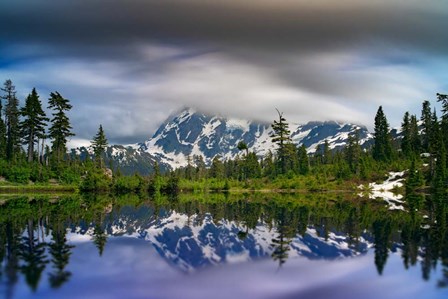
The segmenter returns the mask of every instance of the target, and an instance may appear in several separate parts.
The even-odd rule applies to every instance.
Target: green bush
[[[9,170],[8,162],[4,160],[0,160],[0,176],[2,176],[6,177],[7,176],[8,168]]]
[[[71,168],[67,168],[63,170],[62,170],[59,177],[60,182],[66,184],[75,185],[79,185],[79,184],[81,181],[81,177],[79,173],[73,169]]]
[[[137,192],[143,189],[144,182],[142,177],[138,175],[135,175],[131,176],[121,176],[117,178],[114,184],[114,190],[120,193],[127,192]]]
[[[80,190],[83,191],[104,191],[109,190],[111,181],[104,173],[102,170],[92,170],[87,173],[87,174],[80,186]]]
[[[31,181],[36,182],[42,182],[42,183],[46,182],[50,179],[51,175],[50,171],[48,168],[44,167],[43,166],[36,163],[36,164],[33,165],[30,176]]]
[[[31,174],[31,169],[26,167],[18,166],[14,166],[9,169],[9,170],[6,176],[9,181],[19,183],[24,183],[24,184],[29,182]]]

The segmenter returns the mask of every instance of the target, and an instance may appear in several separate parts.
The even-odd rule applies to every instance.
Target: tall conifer
[[[100,124],[99,129],[92,142],[93,152],[94,150],[95,159],[101,168],[103,167],[103,156],[105,152],[105,150],[108,144],[102,125],[101,126]]]
[[[69,104],[69,100],[64,98],[57,92],[52,92],[50,95],[48,108],[53,110],[55,112],[52,113],[53,117],[51,120],[51,126],[49,129],[49,136],[53,141],[52,147],[53,153],[57,161],[60,162],[64,155],[66,150],[66,144],[69,137],[75,135],[71,132],[72,128],[68,117],[66,114],[73,106]]]
[[[378,161],[389,161],[392,157],[392,151],[391,138],[389,130],[389,125],[386,117],[383,111],[382,106],[380,106],[375,117],[374,140],[373,153],[373,158]]]
[[[34,146],[38,139],[43,139],[45,136],[45,130],[46,122],[50,120],[46,117],[45,113],[42,108],[42,105],[39,99],[39,95],[34,87],[32,91],[28,96],[26,100],[25,105],[20,111],[21,116],[22,115],[23,119],[20,123],[21,136],[24,144],[28,146],[27,154],[28,158],[28,162],[32,162],[34,154]]]
[[[5,101],[5,106],[4,110],[5,114],[6,138],[6,157],[8,161],[15,160],[20,150],[19,125],[19,102],[16,96],[15,86],[13,85],[11,80],[6,80],[4,83],[4,87],[0,89],[5,93],[2,97]]]

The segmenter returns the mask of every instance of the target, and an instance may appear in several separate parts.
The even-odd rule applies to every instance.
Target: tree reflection
[[[37,289],[43,273],[47,273],[50,287],[59,288],[70,280],[72,273],[67,270],[73,249],[66,235],[68,230],[82,234],[91,234],[92,243],[98,248],[99,257],[103,254],[114,226],[120,226],[128,233],[134,233],[159,224],[173,212],[187,216],[188,222],[178,224],[187,226],[200,225],[205,221],[211,221],[215,234],[223,233],[217,228],[224,223],[230,224],[236,231],[229,231],[223,240],[234,242],[230,250],[254,245],[256,232],[261,228],[275,233],[271,240],[266,240],[268,253],[257,247],[250,254],[270,257],[281,267],[295,251],[300,253],[294,242],[318,241],[328,247],[322,249],[316,248],[315,254],[325,258],[329,249],[336,250],[337,242],[343,242],[342,248],[355,254],[365,253],[369,250],[365,243],[373,244],[374,264],[379,275],[383,274],[391,251],[400,252],[405,270],[419,264],[423,279],[429,279],[437,265],[442,268],[442,277],[436,278],[438,287],[448,287],[448,235],[447,230],[448,204],[445,193],[425,197],[418,194],[409,194],[407,212],[397,211],[388,211],[384,204],[369,200],[350,200],[340,197],[331,198],[327,195],[256,195],[208,194],[200,198],[196,195],[180,195],[174,200],[159,196],[153,199],[130,196],[116,198],[108,196],[68,196],[55,199],[47,197],[37,199],[25,197],[5,201],[0,207],[0,280],[4,288],[4,298],[13,298],[14,289],[21,275],[32,291]],[[207,246],[219,246],[216,250],[225,255],[226,245],[213,241]],[[185,256],[196,256],[192,253],[184,252]],[[166,242],[178,242],[167,238]],[[196,250],[203,250],[196,245]],[[185,250],[193,250],[187,246]]]
[[[64,226],[60,222],[53,227],[52,234],[52,241],[49,245],[49,250],[51,257],[51,261],[53,264],[53,271],[49,275],[49,280],[51,288],[58,288],[68,281],[71,275],[71,272],[65,270],[65,267],[69,264],[69,260],[71,255],[71,249],[75,247],[67,244],[66,233]]]
[[[41,275],[45,268],[48,261],[46,258],[45,251],[46,243],[39,243],[38,239],[34,236],[34,224],[33,220],[28,220],[28,224],[26,230],[28,235],[22,237],[22,241],[20,245],[20,256],[24,264],[19,268],[24,275],[27,283],[34,292],[37,288],[41,277]]]

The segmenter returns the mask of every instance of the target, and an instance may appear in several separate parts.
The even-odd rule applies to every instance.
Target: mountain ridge
[[[192,108],[185,108],[169,116],[149,139],[139,143],[128,145],[110,145],[106,151],[106,163],[120,169],[124,174],[131,174],[137,172],[144,174],[151,173],[153,165],[157,161],[162,170],[168,170],[186,166],[195,157],[201,157],[206,165],[210,165],[215,156],[219,156],[223,159],[234,159],[240,154],[238,143],[242,141],[248,145],[249,150],[255,153],[260,159],[270,151],[275,151],[276,146],[271,139],[272,129],[270,123],[221,116],[204,113]],[[349,135],[357,131],[361,146],[366,147],[370,146],[373,136],[365,126],[335,121],[311,121],[305,124],[289,123],[292,141],[296,146],[305,145],[309,154],[314,154],[320,144],[321,146],[327,140],[331,150],[338,151],[346,146]],[[70,150],[73,155],[79,154],[82,160],[93,155],[88,148],[82,147]]]

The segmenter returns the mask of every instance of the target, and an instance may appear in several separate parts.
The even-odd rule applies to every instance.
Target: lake
[[[419,196],[409,199],[405,211],[389,209],[385,201],[361,198],[344,194],[182,194],[177,197],[162,197],[94,195],[83,196],[79,195],[0,196],[0,253],[1,257],[0,292],[1,298],[270,298],[448,298],[448,239],[447,220],[448,210],[445,196]]]

